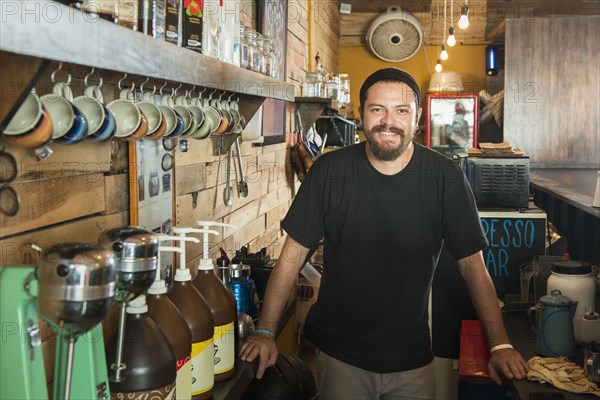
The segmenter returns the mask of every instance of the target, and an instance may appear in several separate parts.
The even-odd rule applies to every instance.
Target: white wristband
[[[505,349],[514,349],[514,347],[510,344],[499,344],[501,345],[497,345],[491,348],[490,349],[490,353],[492,353],[498,350]]]

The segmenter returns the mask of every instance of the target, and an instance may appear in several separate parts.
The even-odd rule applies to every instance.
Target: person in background
[[[467,111],[462,101],[457,101],[455,104],[455,114],[452,121],[452,124],[448,126],[447,131],[448,142],[451,148],[466,152],[467,150],[470,135],[469,130],[469,125],[465,118]]]
[[[419,87],[410,75],[400,69],[386,68],[375,72],[366,79],[360,90],[360,111],[367,141],[323,154],[310,169],[282,223],[287,235],[282,251],[268,283],[257,331],[245,341],[240,352],[241,360],[251,361],[260,356],[257,377],[262,377],[265,368],[274,364],[278,353],[274,339],[277,323],[310,249],[323,239],[324,251],[323,272],[318,299],[307,315],[304,328],[305,338],[317,347],[317,372],[320,399],[377,399],[382,398],[435,399],[434,367],[428,323],[428,300],[435,269],[443,242],[457,261],[492,351],[489,366],[492,379],[500,385],[503,376],[508,379],[523,379],[529,368],[522,357],[509,343],[494,287],[483,261],[482,251],[487,245],[471,190],[461,170],[452,160],[413,142],[421,112]]]

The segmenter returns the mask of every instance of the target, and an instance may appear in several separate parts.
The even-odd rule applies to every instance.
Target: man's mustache
[[[401,128],[384,124],[380,124],[375,126],[374,126],[371,131],[372,132],[374,133],[389,132],[403,136],[405,135],[405,131]]]

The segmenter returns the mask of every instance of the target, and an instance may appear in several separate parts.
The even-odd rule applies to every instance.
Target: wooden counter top
[[[512,312],[504,314],[504,319],[507,331],[513,345],[522,355],[527,361],[535,355],[534,351],[537,339],[535,333],[531,327],[524,312]],[[596,396],[589,394],[576,394],[557,389],[549,385],[530,381],[526,380],[515,380],[511,381],[510,385],[516,400],[529,400],[529,395],[533,392],[556,393],[561,393],[566,400],[586,400],[597,399]],[[580,354],[573,361],[580,366],[582,362],[582,355]]]

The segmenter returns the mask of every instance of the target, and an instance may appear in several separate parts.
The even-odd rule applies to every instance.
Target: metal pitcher
[[[559,290],[553,290],[550,294],[541,297],[539,305],[529,308],[527,313],[530,324],[536,333],[538,338],[535,350],[536,354],[547,357],[557,357],[562,356],[571,357],[576,355],[577,350],[574,338],[573,319],[577,306],[577,302],[568,297],[562,295]],[[536,330],[532,317],[538,309],[541,311],[538,321],[538,327]]]

